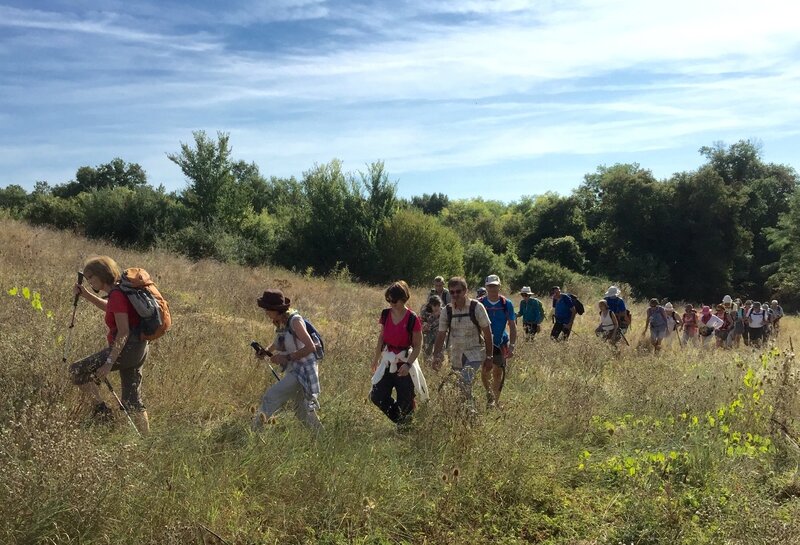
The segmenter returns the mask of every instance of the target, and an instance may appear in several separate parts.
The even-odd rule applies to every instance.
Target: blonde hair
[[[113,285],[119,282],[121,278],[121,273],[118,265],[110,256],[95,256],[88,259],[83,266],[83,274],[98,278],[106,284]]]

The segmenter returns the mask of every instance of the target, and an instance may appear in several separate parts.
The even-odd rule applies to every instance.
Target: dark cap
[[[278,289],[267,289],[260,298],[257,299],[257,305],[262,309],[281,312],[288,310],[290,305],[290,299],[284,296],[283,292]]]

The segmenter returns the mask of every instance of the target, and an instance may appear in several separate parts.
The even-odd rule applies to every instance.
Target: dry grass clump
[[[797,379],[788,349],[788,337],[800,338],[799,320],[788,318],[774,351],[667,350],[658,357],[626,347],[616,350],[594,338],[595,313],[582,292],[587,309],[569,343],[550,343],[545,331],[532,342],[520,342],[516,357],[510,361],[501,412],[486,410],[482,385],[474,384],[478,416],[470,416],[446,372],[436,373],[424,366],[432,392],[432,401],[419,407],[412,430],[400,434],[368,400],[370,359],[375,341],[384,288],[355,285],[342,278],[318,279],[271,268],[254,269],[209,262],[194,263],[165,253],[138,253],[3,219],[0,223],[0,357],[0,542],[5,543],[509,543],[791,543],[800,534],[796,467],[800,460]],[[173,311],[174,330],[154,344],[145,372],[144,393],[152,418],[152,435],[138,440],[120,416],[111,427],[92,426],[61,361],[75,272],[87,256],[99,253],[111,254],[124,266],[142,266],[154,274]],[[314,438],[286,410],[255,435],[249,431],[250,409],[273,378],[253,356],[250,340],[270,341],[272,331],[254,300],[266,287],[279,286],[325,335],[328,356],[321,364],[323,433]],[[70,360],[90,353],[102,346],[104,331],[101,313],[80,303]],[[42,310],[20,295],[6,294],[13,286],[38,292]],[[428,290],[418,288],[410,304],[416,310],[423,303]],[[634,345],[642,328],[641,318],[628,338]]]

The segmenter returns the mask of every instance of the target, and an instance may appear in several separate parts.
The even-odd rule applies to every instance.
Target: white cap
[[[773,300],[772,299],[771,304],[777,305],[779,304],[777,300]]]
[[[619,288],[615,286],[611,285],[608,289],[605,294],[604,297],[617,297],[619,294]]]
[[[498,275],[493,274],[486,277],[485,284],[486,286],[491,285],[495,285],[500,286],[501,284],[500,280]]]
[[[665,310],[670,311],[674,310],[673,304],[671,302],[667,302],[665,306]]]
[[[725,304],[728,304],[733,302],[732,297],[729,295],[725,295],[723,298],[722,302]]]
[[[522,294],[531,294],[532,292],[530,286],[523,286],[520,292]]]

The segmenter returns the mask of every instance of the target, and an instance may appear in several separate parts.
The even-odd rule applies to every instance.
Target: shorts
[[[142,367],[147,357],[149,350],[147,341],[141,341],[137,339],[129,339],[117,360],[112,367],[111,371],[119,371],[121,383],[121,400],[127,409],[141,411],[146,410],[141,397]],[[72,364],[69,369],[72,383],[76,385],[86,384],[92,381],[92,376],[99,368],[103,366],[111,352],[110,345],[100,351]]]
[[[539,324],[532,322],[523,322],[523,326],[525,334],[532,336],[539,332],[541,328],[540,328]]]
[[[763,327],[756,328],[752,327],[748,327],[749,337],[751,341],[761,340],[764,334]]]

